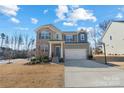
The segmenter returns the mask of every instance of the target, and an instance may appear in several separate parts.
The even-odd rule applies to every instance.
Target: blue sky
[[[46,5],[25,5],[19,5],[21,6],[14,5],[10,6],[6,5],[7,6],[0,6],[0,33],[4,32],[5,33],[9,35],[11,35],[16,32],[16,33],[27,34],[32,37],[32,36],[35,37],[35,29],[40,26],[47,24],[52,24],[56,26],[58,28],[63,31],[76,31],[82,28],[89,30],[95,27],[101,22],[105,20],[113,19],[116,20],[123,20],[124,16],[124,6],[115,6],[109,5],[111,6],[103,5],[105,6],[95,5],[97,6],[91,5],[84,5],[80,6],[76,5],[74,6],[70,6]]]

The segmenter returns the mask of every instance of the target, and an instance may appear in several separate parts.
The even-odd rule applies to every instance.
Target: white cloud
[[[0,5],[0,13],[1,13],[7,16],[16,16],[19,9],[20,8],[16,5]]]
[[[81,6],[77,5],[69,5],[71,6],[67,6],[69,7],[69,11],[72,11],[79,8]]]
[[[30,29],[26,27],[16,27],[15,29],[23,31],[28,31]]]
[[[65,13],[68,13],[68,7],[65,5],[59,5],[57,9],[56,10],[56,16],[60,19],[58,20],[63,20],[66,16],[65,17]]]
[[[123,14],[122,13],[118,13],[116,16],[116,18],[120,18],[119,19],[123,18]]]
[[[13,17],[9,19],[12,20],[10,21],[17,24],[21,22],[17,19]]]
[[[83,8],[80,8],[76,9],[72,12],[70,18],[73,20],[77,20],[75,21],[82,20],[83,21],[90,20],[95,22],[97,20],[95,16],[94,17],[93,13],[88,10],[86,10]]]
[[[61,5],[57,7],[59,8],[56,9],[56,16],[59,18],[54,21],[57,22],[64,21],[63,24],[64,25],[68,26],[72,26],[79,23],[76,22],[81,21],[87,21],[88,20],[94,22],[98,19],[94,16],[94,14],[91,10],[87,10],[83,8],[80,8],[80,6],[73,6],[75,5],[69,6],[64,6],[66,5],[62,6]]]
[[[34,18],[31,18],[31,22],[34,24],[37,24],[38,23],[38,19]]]
[[[63,25],[68,26],[76,26],[78,25],[73,22],[63,22]]]
[[[49,11],[47,9],[43,11],[43,14],[45,14]]]

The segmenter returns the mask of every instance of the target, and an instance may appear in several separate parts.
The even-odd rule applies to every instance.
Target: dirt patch
[[[108,62],[115,65],[122,69],[124,69],[124,62]]]
[[[62,64],[47,64],[31,65],[25,65],[23,64],[27,62],[26,60],[17,60],[19,61],[13,64],[0,64],[0,87],[14,87],[12,88],[16,87],[31,88],[38,88],[47,87],[45,88],[52,87],[64,87],[64,65]]]

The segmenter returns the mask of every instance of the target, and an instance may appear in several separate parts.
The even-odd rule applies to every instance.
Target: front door
[[[57,46],[55,48],[55,55],[56,57],[60,57],[60,48],[61,47]]]

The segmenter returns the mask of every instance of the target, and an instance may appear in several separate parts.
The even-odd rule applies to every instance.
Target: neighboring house
[[[36,56],[47,55],[51,60],[54,57],[58,57],[60,59],[86,59],[88,55],[89,45],[89,43],[87,41],[87,35],[86,31],[82,30],[77,32],[62,32],[54,26],[50,24],[46,25],[40,27],[36,29],[37,36],[36,45]]]
[[[105,43],[106,54],[109,55],[123,55],[124,53],[124,21],[114,21],[110,23],[104,34],[102,38],[102,42]],[[103,50],[104,53],[104,49],[103,48],[105,47],[102,48]]]

